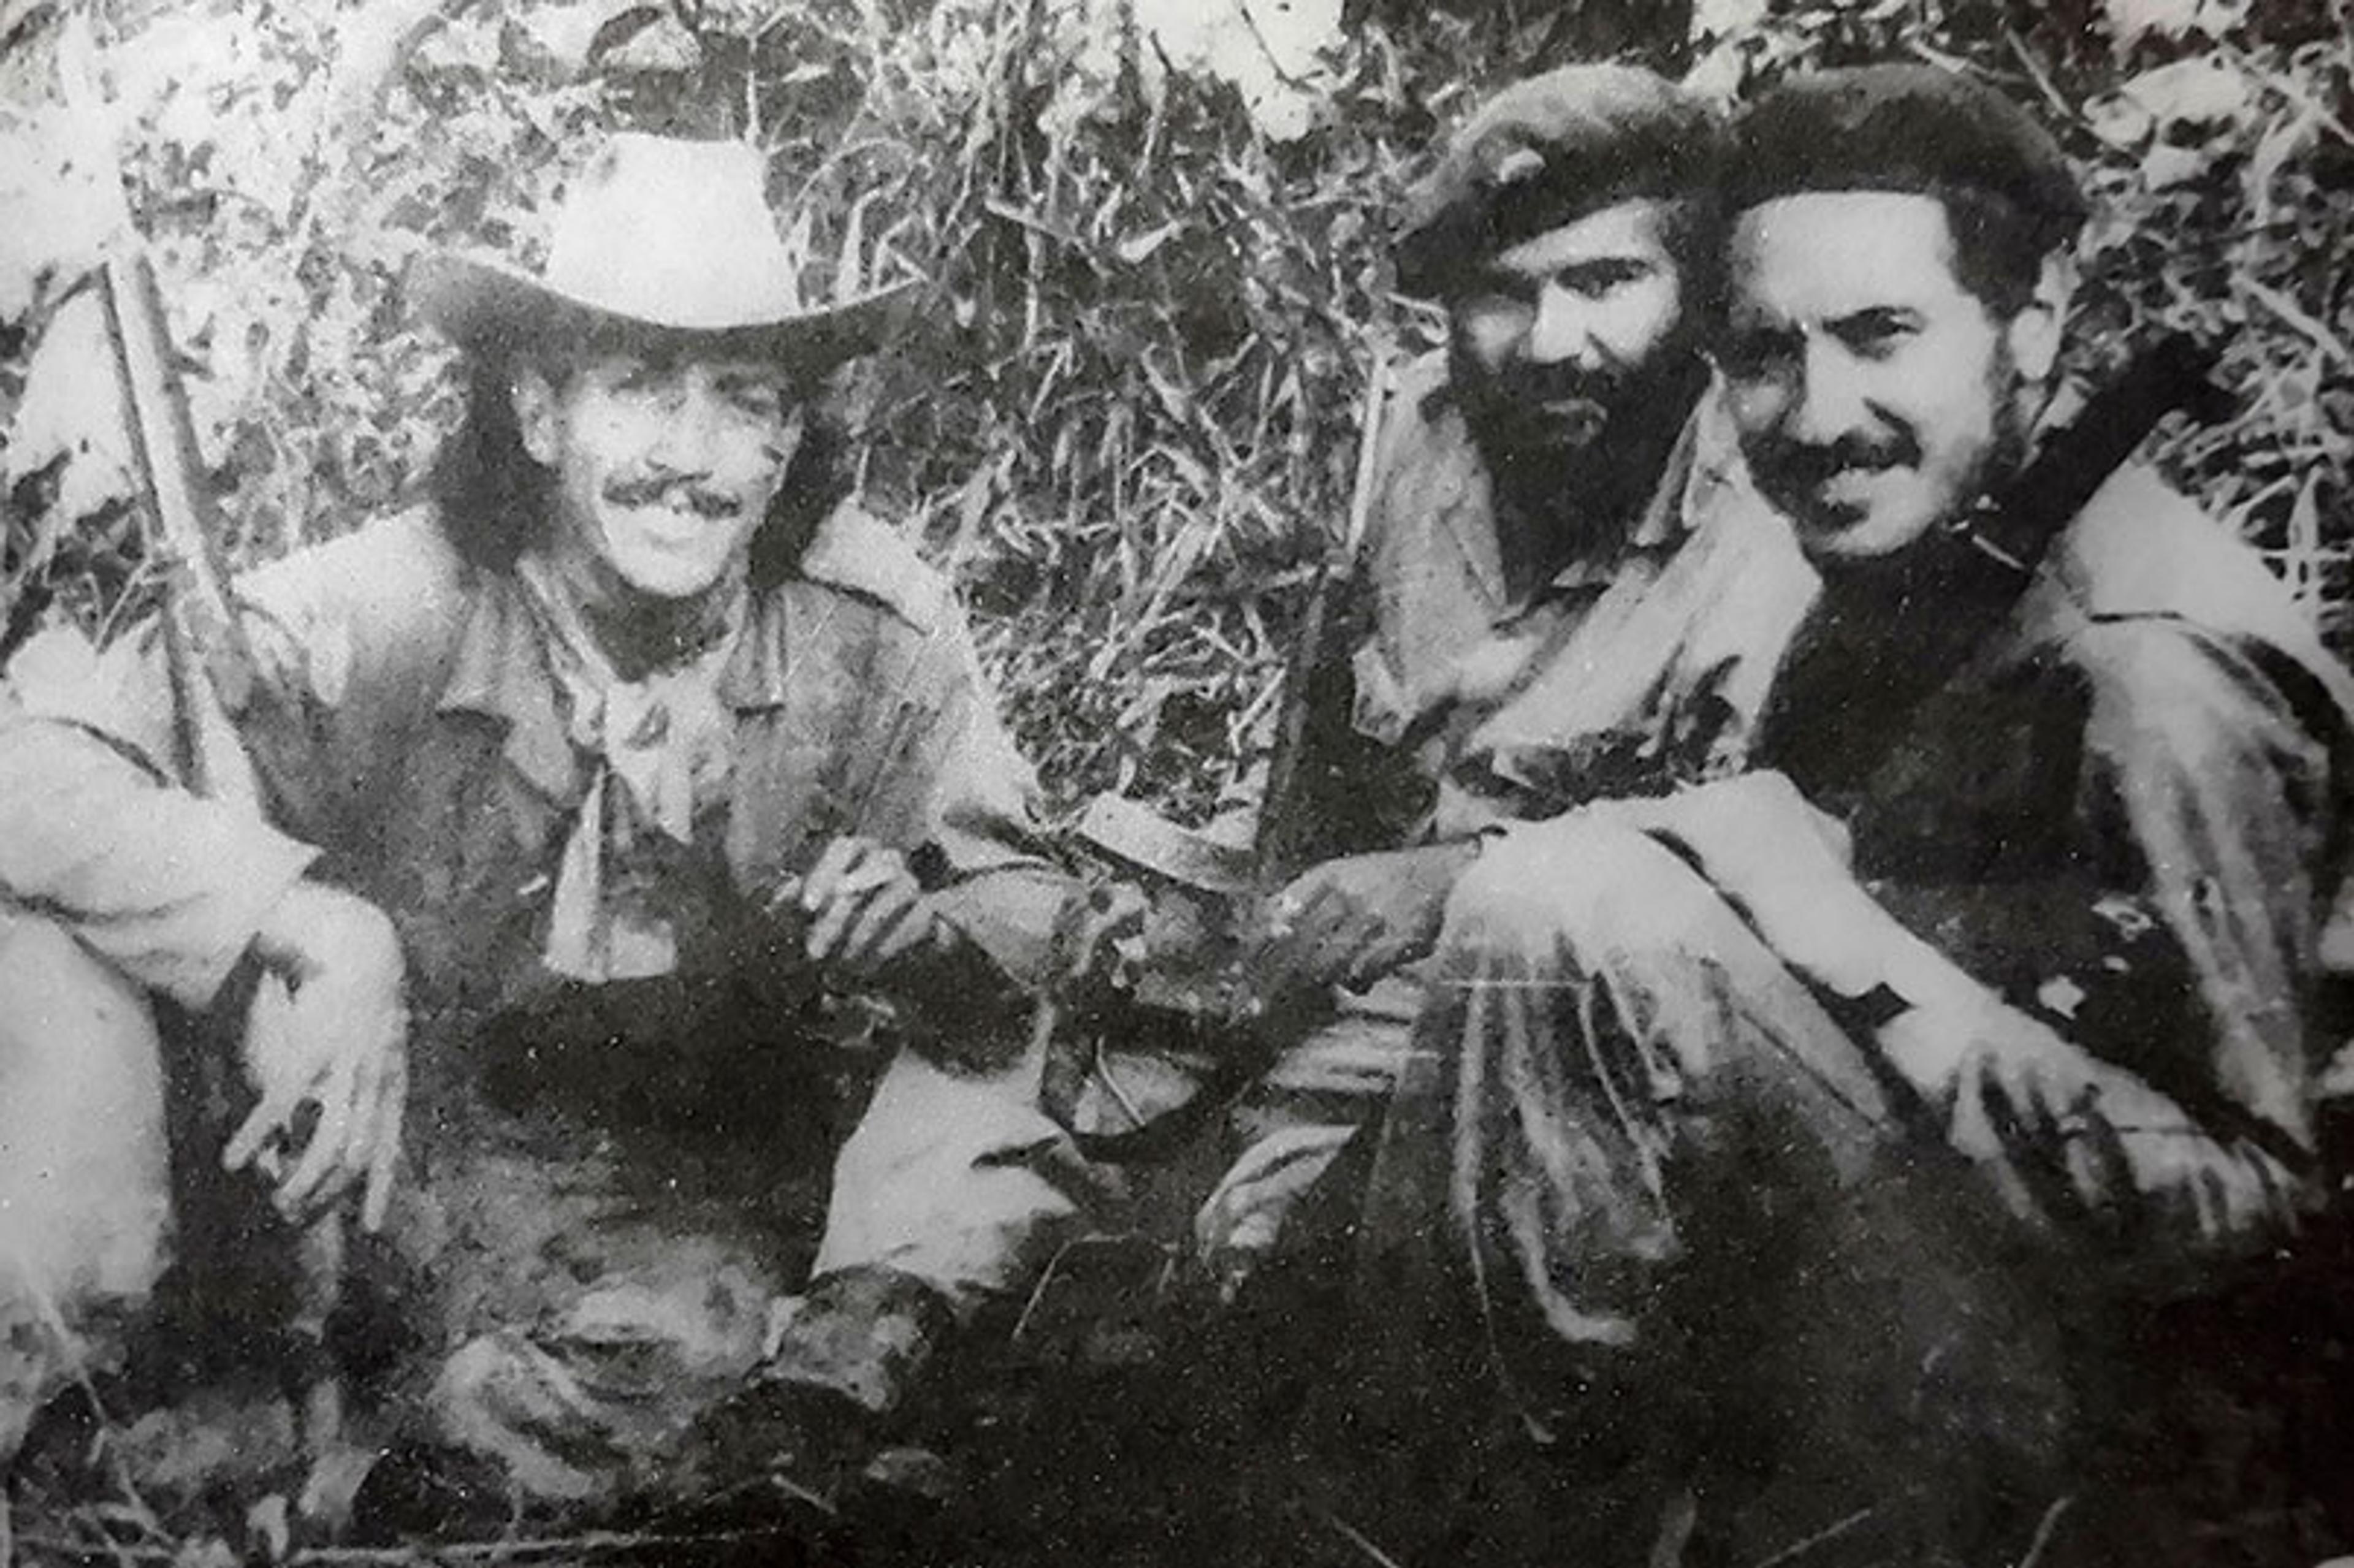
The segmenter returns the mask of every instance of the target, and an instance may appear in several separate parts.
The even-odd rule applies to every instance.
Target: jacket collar
[[[575,803],[587,789],[588,773],[569,737],[543,635],[519,596],[517,583],[503,572],[479,576],[462,620],[452,666],[436,707],[443,714],[470,714],[490,719],[504,728],[503,756],[544,797],[560,804]],[[787,700],[783,596],[773,592],[756,595],[747,625],[719,677],[721,700],[740,714],[779,707]]]

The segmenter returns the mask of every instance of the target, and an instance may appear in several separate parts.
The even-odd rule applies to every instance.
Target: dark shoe
[[[686,1440],[681,1480],[688,1490],[705,1499],[772,1491],[799,1499],[828,1500],[885,1442],[954,1330],[954,1314],[938,1291],[910,1276],[882,1268],[857,1268],[822,1277],[803,1295],[780,1300],[772,1315],[771,1349],[747,1388],[700,1418]]]
[[[762,1383],[782,1383],[836,1395],[867,1416],[880,1421],[899,1412],[954,1333],[956,1319],[940,1292],[915,1277],[886,1268],[860,1267],[822,1276],[802,1296],[782,1299],[771,1312],[771,1349],[758,1375]]]

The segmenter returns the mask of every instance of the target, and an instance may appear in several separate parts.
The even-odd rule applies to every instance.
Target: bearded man
[[[168,682],[151,639],[127,639],[96,662],[52,649],[21,661],[0,771],[0,961],[11,995],[46,999],[0,1017],[0,1106],[26,1126],[65,1125],[104,1180],[61,1191],[13,1138],[0,1188],[17,1234],[66,1239],[0,1299],[16,1326],[49,1298],[137,1304],[165,1244],[161,1052],[221,1012],[252,1109],[224,1148],[199,1125],[173,1135],[268,1176],[281,1213],[302,1224],[355,1197],[366,1229],[346,1287],[416,1343],[383,1372],[390,1430],[527,1499],[575,1504],[673,1489],[692,1460],[748,1476],[796,1458],[792,1444],[890,1410],[947,1327],[1017,1287],[1075,1203],[1064,1138],[1034,1107],[1004,1018],[1038,969],[1066,883],[1034,853],[1026,769],[997,721],[962,618],[944,586],[892,531],[851,504],[822,395],[829,372],[875,346],[898,304],[881,294],[812,309],[764,198],[765,162],[750,145],[619,135],[589,160],[556,214],[544,272],[454,255],[429,259],[412,281],[419,307],[467,354],[472,404],[438,471],[439,502],[252,572],[237,592],[255,664],[223,712],[259,799],[198,799],[173,776]],[[851,1032],[831,998],[876,988],[901,1000],[897,1022],[867,1028],[880,1079],[811,1042]],[[795,1173],[838,1149],[822,1229]],[[844,1143],[826,1086],[843,1075],[870,1083]],[[42,1387],[38,1365],[13,1389],[18,1417]]]
[[[1352,617],[1354,660],[1311,686],[1309,744],[1287,820],[1310,823],[1311,866],[1272,898],[1249,971],[1277,1017],[1304,1029],[1236,1105],[1240,1156],[1202,1210],[1197,1234],[1220,1272],[1238,1275],[1275,1243],[1291,1209],[1380,1107],[1404,1064],[1419,991],[1410,969],[1428,953],[1448,891],[1493,826],[1572,798],[1718,769],[1740,756],[1775,654],[1813,588],[1780,521],[1756,500],[1701,398],[1709,373],[1697,344],[1705,291],[1693,246],[1712,201],[1720,128],[1710,107],[1649,71],[1621,66],[1571,66],[1511,85],[1468,119],[1410,198],[1396,254],[1401,287],[1446,303],[1449,344],[1400,374],[1381,436]],[[1521,766],[1542,736],[1548,776],[1535,780]]]
[[[1999,593],[1984,593],[1988,518],[2013,515],[2054,387],[2084,199],[2057,145],[2020,107],[1967,79],[1925,67],[1877,67],[1797,79],[1761,97],[1740,122],[1728,177],[1721,366],[1744,453],[1822,576],[1822,599],[1776,682],[1753,773],[1655,799],[1598,802],[1499,838],[1458,885],[1419,1042],[1436,1065],[1390,1124],[1363,1279],[1368,1312],[1396,1318],[1403,1293],[1447,1301],[1498,1404],[1557,1457],[1688,1479],[1678,1532],[1756,1557],[1964,1562],[2065,1559],[2079,1515],[2061,1520],[2079,1393],[2126,1313],[2199,1289],[2281,1244],[2324,1193],[2314,1122],[2334,917],[2342,918],[2353,727],[2348,679],[2255,555],[2138,463],[2117,469]]]

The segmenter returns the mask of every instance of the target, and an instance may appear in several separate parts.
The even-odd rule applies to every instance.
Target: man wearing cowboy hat
[[[45,1004],[0,1012],[0,1103],[105,1146],[106,1180],[74,1192],[0,1163],[0,1198],[27,1235],[80,1236],[42,1274],[0,1285],[5,1309],[69,1287],[137,1299],[164,1245],[159,1040],[182,1018],[238,1007],[250,1112],[219,1158],[268,1174],[280,1213],[300,1222],[354,1200],[367,1236],[349,1273],[419,1341],[386,1379],[410,1436],[484,1460],[526,1497],[578,1501],[666,1488],[698,1417],[723,1400],[852,1422],[892,1408],[938,1333],[1017,1283],[1076,1198],[1063,1139],[1018,1086],[995,1009],[1037,975],[1066,885],[1034,851],[1027,771],[997,720],[958,606],[899,537],[848,503],[819,392],[829,371],[875,346],[897,302],[887,292],[811,308],[763,197],[763,161],[751,146],[620,135],[596,155],[556,213],[544,271],[438,256],[411,280],[417,304],[465,351],[472,406],[437,469],[437,503],[264,567],[238,585],[255,667],[220,705],[258,781],[259,803],[195,797],[171,777],[162,664],[143,641],[93,657],[48,648],[20,662],[0,783],[0,986]],[[810,1046],[843,984],[958,999],[947,1018],[907,1008],[866,1031],[896,1050],[844,1142],[822,1086],[842,1067]],[[792,1172],[832,1152],[834,1177],[822,1226]]]

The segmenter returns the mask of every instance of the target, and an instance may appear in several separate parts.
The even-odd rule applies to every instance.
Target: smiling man
[[[1308,747],[1284,819],[1318,824],[1305,838],[1317,861],[1270,900],[1252,975],[1278,1017],[1306,1025],[1236,1109],[1241,1155],[1201,1213],[1200,1239],[1224,1272],[1238,1273],[1275,1243],[1292,1206],[1384,1102],[1404,1065],[1418,995],[1411,967],[1428,953],[1448,891],[1496,822],[1551,813],[1586,795],[1664,784],[1726,766],[1740,756],[1782,639],[1813,589],[1785,527],[1748,486],[1702,396],[1709,372],[1698,348],[1705,291],[1694,248],[1712,203],[1721,127],[1712,108],[1647,70],[1575,65],[1506,87],[1452,135],[1409,200],[1395,253],[1401,287],[1446,305],[1448,344],[1400,373],[1381,432],[1352,619],[1353,661],[1310,688]],[[1522,768],[1536,738],[1551,741],[1543,779]]]
[[[472,1458],[408,1475],[476,1475],[492,1496],[589,1504],[789,1465],[891,1410],[942,1332],[1016,1287],[1075,1206],[1064,1140],[1018,1077],[1020,986],[1036,976],[1066,885],[1033,851],[1027,772],[999,725],[958,607],[896,534],[850,503],[822,393],[830,372],[875,346],[896,303],[885,294],[811,308],[763,198],[764,162],[752,146],[630,135],[590,158],[556,215],[544,271],[452,255],[429,259],[411,281],[421,313],[466,351],[470,406],[437,471],[437,503],[269,566],[239,585],[255,666],[223,694],[260,800],[197,799],[175,781],[162,662],[135,638],[66,682],[63,653],[19,665],[20,715],[0,744],[0,969],[58,1004],[0,1017],[0,1102],[118,1150],[115,1185],[62,1192],[18,1146],[0,1150],[0,1203],[35,1234],[80,1234],[82,1251],[0,1295],[14,1325],[48,1294],[138,1296],[163,1243],[158,1050],[206,1014],[242,1059],[215,1065],[251,1107],[241,1128],[175,1127],[182,1149],[262,1172],[290,1221],[359,1203],[349,1310],[374,1302],[413,1352],[369,1347],[396,1437]],[[866,1024],[875,1075],[816,1043],[853,1032],[839,998],[896,997],[896,1015]],[[838,1113],[831,1084],[867,1081]]]
[[[2112,473],[2000,593],[1966,597],[1976,526],[2019,493],[2054,387],[2082,200],[2060,150],[2020,108],[1963,77],[1889,66],[1799,78],[1763,96],[1741,121],[1727,184],[1722,360],[1728,406],[1759,486],[1787,512],[1824,587],[1762,725],[1762,770],[1650,800],[1606,801],[1501,837],[1457,886],[1419,1044],[1447,1065],[1434,1091],[1394,1117],[1377,1236],[1409,1240],[1369,1265],[1369,1281],[1441,1280],[1517,1418],[1562,1453],[1640,1457],[1691,1483],[1704,1535],[1759,1559],[1836,1537],[1861,1561],[2132,1560],[2135,1520],[2102,1545],[2094,1497],[2052,1535],[2081,1392],[2099,1386],[2120,1315],[2204,1287],[2290,1234],[2324,1192],[2314,1125],[2333,920],[2343,921],[2353,739],[2347,678],[2254,555],[2137,463]],[[1860,668],[1876,705],[1848,705]]]

